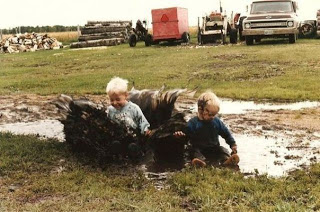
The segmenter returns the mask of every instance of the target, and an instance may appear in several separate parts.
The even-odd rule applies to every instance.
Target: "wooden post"
[[[0,41],[1,41],[3,36],[2,35],[2,29],[0,29]]]
[[[81,36],[80,26],[78,25],[77,27],[78,37]]]

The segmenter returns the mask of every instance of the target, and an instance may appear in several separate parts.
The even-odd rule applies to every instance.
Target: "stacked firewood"
[[[123,42],[128,39],[129,33],[132,28],[132,22],[130,21],[88,21],[86,25],[81,30],[81,34],[78,39],[79,42],[73,43],[71,44],[70,48],[96,47],[99,46],[112,46],[117,45]]]
[[[0,52],[7,53],[14,53],[41,50],[58,49],[63,48],[63,47],[62,43],[57,40],[56,38],[52,38],[50,37],[46,34],[43,35],[35,33],[27,33],[23,34],[17,34],[6,38],[0,41]]]
[[[320,36],[320,8],[317,12],[317,35]]]

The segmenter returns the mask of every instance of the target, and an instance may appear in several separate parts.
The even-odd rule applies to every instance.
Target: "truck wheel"
[[[289,37],[289,43],[293,44],[294,43],[296,42],[296,35],[294,34],[290,34]]]
[[[245,36],[242,35],[242,31],[243,30],[239,29],[239,40],[241,41],[245,41]]]
[[[237,43],[237,38],[238,34],[237,33],[237,29],[233,28],[231,28],[230,33],[230,43],[235,44]]]
[[[245,36],[246,45],[253,45],[253,37],[251,36]]]
[[[256,38],[253,40],[257,43],[261,42],[261,38]]]
[[[185,43],[189,43],[190,39],[190,37],[189,33],[185,32],[181,35],[183,36],[181,37],[183,42]]]
[[[131,34],[129,38],[129,46],[131,47],[135,47],[137,42],[137,39],[135,34]]]
[[[151,34],[147,34],[146,38],[145,39],[145,46],[151,46],[152,42],[153,42],[152,35]]]

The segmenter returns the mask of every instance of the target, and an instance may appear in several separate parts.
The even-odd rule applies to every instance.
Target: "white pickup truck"
[[[245,36],[246,44],[251,45],[255,42],[253,41],[259,42],[263,38],[271,37],[276,38],[288,38],[290,43],[295,43],[296,41],[299,30],[299,23],[297,15],[297,3],[292,0],[257,0],[252,2],[250,12],[248,16],[243,21],[243,28],[242,35]]]

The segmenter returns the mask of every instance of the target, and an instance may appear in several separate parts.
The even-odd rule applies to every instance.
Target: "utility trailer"
[[[190,39],[189,29],[188,16],[188,10],[185,8],[175,7],[170,8],[156,9],[152,9],[152,23],[153,35],[149,34],[146,36],[145,43],[146,46],[149,46],[153,44],[159,44],[159,42],[166,41],[172,42],[176,41],[180,42],[189,43]]]

